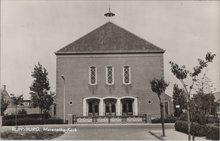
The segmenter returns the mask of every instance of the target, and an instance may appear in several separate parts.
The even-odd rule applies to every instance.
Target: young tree
[[[177,84],[174,84],[173,89],[173,103],[175,111],[174,112],[174,116],[178,117],[183,113],[183,109],[186,109],[187,105],[186,104],[186,99],[185,95],[184,90],[179,88]],[[180,107],[175,107],[178,105]]]
[[[23,100],[23,95],[16,96],[15,94],[11,94],[11,97],[13,105],[15,105],[15,124],[17,128],[17,107]]]
[[[9,104],[9,101],[6,100],[4,95],[1,93],[1,115],[4,115],[4,113],[7,108]]]
[[[199,65],[195,67],[194,68],[192,72],[188,71],[184,65],[180,67],[175,63],[171,61],[170,62],[171,67],[171,71],[181,83],[183,86],[184,90],[186,94],[187,104],[187,112],[188,130],[188,140],[191,140],[190,129],[190,108],[189,104],[190,100],[190,95],[196,81],[197,76],[199,75],[204,68],[208,66],[208,63],[211,63],[213,60],[215,56],[215,54],[213,54],[210,52],[209,51],[206,55],[205,60],[199,59],[198,58]],[[191,84],[189,85],[188,86],[184,80],[187,78],[191,78]]]
[[[48,73],[46,69],[39,63],[37,64],[39,65],[35,65],[34,71],[31,76],[35,79],[30,87],[30,92],[32,103],[32,107],[39,107],[40,111],[40,114],[44,113],[44,114],[49,110],[50,110],[51,105],[52,105],[54,100],[53,99],[54,93],[48,93],[49,89],[50,91],[49,81],[47,77]]]
[[[151,81],[150,82],[152,91],[157,94],[157,95],[159,99],[160,105],[160,109],[162,124],[162,130],[163,136],[165,136],[164,121],[164,116],[163,107],[163,103],[161,99],[161,95],[165,92],[166,88],[169,84],[168,83],[164,81],[165,80],[161,78],[160,80],[156,79],[155,79]]]

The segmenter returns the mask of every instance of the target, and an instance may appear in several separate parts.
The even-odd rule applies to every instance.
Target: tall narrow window
[[[124,66],[123,69],[123,84],[130,84],[131,82],[131,70],[129,66]]]
[[[90,66],[89,73],[89,84],[92,85],[96,85],[97,83],[97,68],[93,66],[91,68]]]
[[[111,85],[114,84],[114,70],[112,66],[107,66],[106,69],[106,83],[107,85]]]

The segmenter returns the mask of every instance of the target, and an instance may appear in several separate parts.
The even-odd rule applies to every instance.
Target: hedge
[[[48,113],[46,114],[41,114],[43,115],[39,114],[31,114],[23,115],[25,114],[17,115],[18,120],[19,119],[22,118],[20,119],[25,118],[36,118],[34,119],[41,118],[42,117],[46,119],[51,118],[50,114]],[[14,120],[15,119],[15,115],[5,115],[7,116],[3,116],[2,120],[11,120],[9,119]]]
[[[207,127],[203,125],[197,124],[199,123],[192,123],[191,126],[191,134],[195,136],[206,136],[207,131]],[[175,124],[175,130],[178,131],[185,133],[188,133],[188,126],[187,121],[176,121]]]
[[[168,123],[176,123],[174,122],[178,119],[177,118],[173,116],[169,116],[163,120],[165,121],[163,122]],[[154,123],[161,123],[162,122],[161,118],[154,118],[156,119],[152,119],[151,122]]]
[[[17,125],[35,125],[50,124],[63,124],[63,120],[58,118],[43,119],[29,118],[24,118],[22,119],[18,119],[17,121]],[[2,123],[3,126],[14,126],[15,124],[15,119],[10,119],[8,120],[3,120]]]
[[[220,140],[219,136],[220,130],[220,128],[215,126],[207,126],[207,130],[206,139],[216,140]]]

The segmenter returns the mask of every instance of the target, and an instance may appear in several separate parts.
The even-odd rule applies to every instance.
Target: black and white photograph
[[[97,0],[88,1],[70,0],[1,0],[0,19],[1,30],[0,63],[0,77],[1,111],[0,121],[1,127],[1,140],[189,140],[219,140],[220,129],[219,125],[220,111],[220,7],[220,1],[206,1],[174,0],[170,1],[148,0],[133,1]]]

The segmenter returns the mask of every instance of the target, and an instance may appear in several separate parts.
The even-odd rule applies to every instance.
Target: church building
[[[155,117],[160,117],[159,99],[156,93],[152,92],[150,82],[155,78],[159,79],[164,77],[164,71],[163,58],[164,50],[141,38],[119,26],[111,22],[108,22],[101,26],[75,41],[55,52],[56,56],[56,109],[55,116],[62,118],[67,118],[69,114],[82,117],[101,116],[136,116],[146,114],[150,114],[152,118]],[[165,115],[169,115],[172,114],[172,104],[171,97],[163,93],[162,99],[165,104],[164,109]]]

